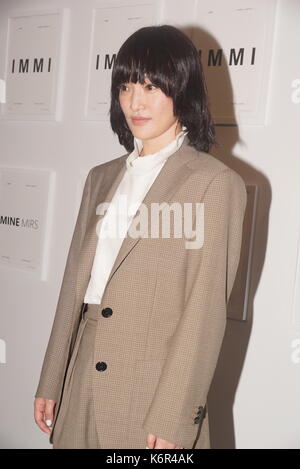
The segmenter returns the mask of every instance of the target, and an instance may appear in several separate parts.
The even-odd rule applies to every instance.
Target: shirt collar
[[[143,147],[142,140],[138,138],[134,137],[134,149],[129,155],[126,160],[127,171],[133,174],[144,174],[149,171],[159,166],[172,154],[180,147],[187,133],[187,129],[184,125],[181,132],[177,135],[175,139],[171,141],[168,145],[164,147],[157,152],[152,154],[145,155],[141,157],[139,155]]]

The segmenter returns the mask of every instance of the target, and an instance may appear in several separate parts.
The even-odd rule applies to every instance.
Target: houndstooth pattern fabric
[[[150,433],[185,448],[210,448],[207,397],[223,340],[226,324],[226,309],[239,264],[243,223],[247,197],[244,181],[236,172],[209,154],[196,151],[189,143],[186,136],[181,148],[170,156],[142,202],[150,209],[151,202],[166,203],[204,202],[204,243],[201,249],[185,249],[184,238],[125,237],[109,277],[98,309],[99,317],[95,329],[91,363],[90,390],[92,388],[97,445],[102,448],[145,448],[145,436]],[[68,377],[68,366],[71,362],[80,328],[80,309],[88,283],[97,243],[96,227],[99,220],[95,210],[98,204],[111,199],[125,171],[126,155],[92,168],[87,177],[80,208],[71,243],[52,329],[43,364],[39,383],[35,396],[57,400],[51,443],[56,432],[55,423],[59,414]],[[97,362],[104,362],[107,367],[103,372],[96,369]],[[101,313],[106,308],[111,308],[112,316],[106,317]],[[85,424],[82,432],[89,431]]]

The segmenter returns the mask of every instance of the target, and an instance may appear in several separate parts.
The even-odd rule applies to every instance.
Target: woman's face
[[[147,77],[144,84],[130,82],[121,84],[119,94],[119,102],[130,130],[135,137],[142,139],[144,143],[148,140],[152,140],[154,144],[158,144],[159,141],[163,142],[174,138],[176,125],[178,120],[173,114],[173,102],[172,98],[165,95],[161,89],[152,84]],[[144,120],[139,120],[134,118],[144,118]]]

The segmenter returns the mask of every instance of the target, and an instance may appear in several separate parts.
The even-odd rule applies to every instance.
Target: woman
[[[42,430],[49,433],[54,448],[210,448],[207,396],[218,358],[226,325],[226,308],[239,262],[243,221],[246,203],[246,186],[238,174],[208,153],[211,145],[215,142],[213,126],[207,104],[207,93],[200,60],[196,48],[185,34],[169,25],[142,28],[130,36],[119,50],[112,73],[110,118],[112,128],[128,153],[91,169],[87,177],[77,220],[68,256],[53,326],[44,361],[35,401],[35,420]],[[163,236],[153,220],[151,209],[157,204],[164,207],[161,213],[165,222],[172,206],[174,217],[168,218],[171,235]],[[178,220],[185,223],[182,236],[171,236]],[[116,222],[122,227],[114,237]],[[187,241],[191,233],[197,237],[195,241]],[[180,211],[187,207],[193,207],[190,211]]]

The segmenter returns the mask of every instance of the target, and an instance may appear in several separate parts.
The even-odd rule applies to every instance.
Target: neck
[[[144,156],[150,154],[156,153],[173,141],[176,137],[182,130],[181,125],[177,125],[176,123],[162,135],[159,136],[152,139],[142,140],[143,147],[139,156]]]

